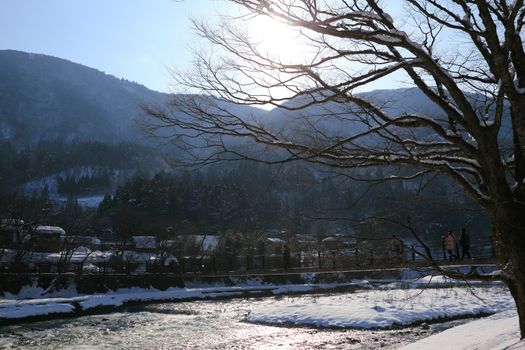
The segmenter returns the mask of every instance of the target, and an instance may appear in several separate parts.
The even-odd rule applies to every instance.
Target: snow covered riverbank
[[[470,322],[444,331],[418,341],[402,348],[399,350],[441,350],[445,349],[464,350],[525,350],[525,341],[519,341],[519,335],[518,316],[514,310],[507,310],[486,318]]]
[[[264,285],[255,280],[248,284],[231,287],[223,286],[189,286],[185,288],[171,288],[165,291],[139,288],[123,289],[102,294],[78,295],[73,288],[55,293],[32,287],[25,289],[17,295],[8,295],[0,300],[0,322],[6,324],[27,320],[74,316],[102,312],[110,312],[122,306],[134,303],[199,300],[219,298],[284,295],[279,298],[267,300],[263,305],[250,307],[243,320],[251,323],[273,325],[307,326],[316,328],[361,329],[394,328],[460,318],[468,318],[495,314],[484,319],[472,321],[410,345],[406,349],[462,349],[525,349],[525,342],[519,342],[518,323],[513,301],[507,290],[502,285],[480,286],[454,286],[447,288],[425,288],[436,282],[440,287],[444,280],[434,279],[429,281],[420,280],[407,289],[402,289],[395,283],[375,287],[366,281],[357,281],[345,284]],[[296,298],[292,293],[326,292],[347,287],[349,292],[330,295],[317,293],[311,296]]]
[[[330,296],[320,296],[309,303],[295,303],[288,300],[276,300],[272,305],[267,305],[262,309],[255,309],[245,318],[249,322],[279,325],[293,325],[336,328],[355,328],[370,329],[400,327],[426,322],[434,322],[443,320],[493,314],[505,310],[511,309],[514,305],[513,300],[507,290],[501,287],[475,287],[469,288],[455,287],[451,288],[423,289],[419,288],[412,289],[373,290]]]
[[[102,309],[109,310],[131,303],[150,302],[196,300],[201,300],[219,298],[261,296],[330,291],[335,289],[356,288],[366,288],[371,286],[365,281],[358,281],[350,283],[334,284],[267,285],[261,285],[258,280],[254,279],[251,284],[242,285],[229,287],[230,286],[172,288],[162,291],[157,289],[133,288],[120,289],[106,293],[83,295],[78,295],[74,287],[57,292],[49,292],[37,287],[26,287],[17,295],[8,295],[0,300],[0,323],[9,323],[9,321],[42,318],[46,316],[54,317],[61,316],[70,316],[86,314]]]
[[[316,327],[370,329],[400,327],[417,324],[437,322],[449,319],[475,317],[488,314],[494,315],[457,326],[421,340],[402,348],[402,350],[441,350],[445,349],[464,350],[525,350],[525,341],[519,341],[519,324],[513,300],[508,291],[501,287],[463,287],[428,289],[419,288],[404,290],[399,289],[362,291],[349,294],[316,297],[311,303],[295,303],[291,300],[278,300],[259,309],[253,309],[246,317],[246,321],[271,325],[307,326]]]

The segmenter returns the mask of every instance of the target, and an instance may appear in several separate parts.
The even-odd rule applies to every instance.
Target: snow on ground
[[[93,196],[81,197],[77,198],[77,200],[82,207],[89,208],[97,208],[104,198],[104,195],[95,195]]]
[[[525,341],[519,341],[519,330],[518,317],[515,310],[508,310],[483,319],[473,321],[447,330],[416,342],[400,349],[401,350],[441,350],[445,349],[464,350],[525,350]]]
[[[420,278],[412,281],[410,289],[401,289],[397,283],[384,284],[377,288],[367,281],[359,280],[343,284],[316,284],[310,283],[294,285],[266,285],[259,277],[241,281],[232,280],[235,286],[193,284],[182,288],[170,288],[164,291],[154,289],[130,288],[100,294],[78,295],[74,286],[64,290],[43,289],[35,285],[25,287],[16,296],[6,293],[4,298],[0,298],[0,321],[19,319],[36,316],[77,314],[101,307],[117,307],[132,302],[177,301],[267,293],[276,295],[319,290],[327,290],[342,286],[356,286],[361,288],[356,292],[332,295],[314,295],[310,300],[303,298],[297,300],[292,297],[277,299],[271,304],[265,304],[263,308],[253,307],[245,319],[249,322],[279,325],[298,325],[319,327],[384,328],[436,321],[441,319],[473,316],[496,313],[492,316],[469,322],[408,345],[401,350],[419,349],[490,350],[494,349],[525,350],[525,341],[519,341],[519,328],[513,300],[506,288],[495,283],[490,286],[472,285],[468,288],[464,284],[438,276]],[[454,286],[450,288],[439,288],[444,285]],[[308,281],[306,274],[303,280]]]
[[[73,314],[80,311],[88,311],[98,307],[117,307],[133,301],[176,301],[245,295],[253,293],[269,292],[274,295],[334,288],[343,285],[353,285],[362,287],[358,292],[332,295],[315,295],[309,300],[302,297],[298,303],[293,297],[277,299],[271,304],[265,304],[263,308],[252,308],[246,318],[248,322],[275,324],[290,324],[323,327],[385,328],[449,318],[464,317],[495,313],[490,317],[473,321],[432,336],[405,347],[403,350],[422,349],[451,349],[460,350],[465,349],[490,350],[494,349],[525,350],[525,342],[519,342],[519,328],[513,301],[507,289],[499,285],[443,288],[421,288],[419,284],[410,289],[375,289],[366,281],[355,281],[349,284],[338,284],[264,285],[260,279],[254,279],[238,286],[188,286],[184,288],[170,288],[164,291],[153,289],[131,288],[100,294],[78,295],[74,287],[59,292],[44,290],[34,285],[26,288],[16,295],[8,295],[0,300],[0,320],[15,319],[56,314]]]
[[[8,306],[3,303],[0,303],[0,318],[5,318],[14,319],[38,316],[44,316],[54,314],[68,314],[74,312],[74,305],[67,302],[62,302],[53,300],[43,299],[28,303],[25,301],[14,303]]]
[[[263,309],[253,309],[246,318],[248,322],[271,324],[287,324],[323,327],[380,328],[388,328],[394,326],[408,325],[420,322],[436,321],[441,319],[489,314],[512,308],[514,304],[513,300],[507,290],[500,287],[476,287],[471,289],[455,287],[446,289],[440,288],[427,289],[391,290],[375,290],[329,296],[320,296],[310,303],[295,303],[289,300],[278,300],[272,305],[265,305]]]
[[[4,292],[4,298],[0,298],[0,305],[9,301],[12,302],[17,300],[32,299],[41,299],[58,298],[62,298],[75,297],[79,295],[76,289],[76,285],[71,285],[64,289],[64,288],[57,290],[52,286],[45,289],[41,287],[34,281],[32,285],[27,285],[22,288],[17,294],[13,294],[8,292]]]
[[[7,293],[6,297],[0,299],[0,320],[22,318],[60,313],[66,314],[75,312],[74,304],[82,311],[86,311],[100,307],[118,307],[130,302],[177,301],[192,299],[207,299],[219,297],[230,297],[235,296],[266,293],[277,295],[291,293],[329,289],[341,286],[350,286],[357,285],[361,283],[305,285],[260,285],[257,281],[239,286],[228,287],[224,286],[183,288],[172,288],[162,291],[156,289],[132,288],[121,289],[106,293],[86,295],[74,295],[74,291],[70,288],[62,294],[52,291],[46,291],[41,288],[33,286],[23,289],[20,294],[14,295]]]
[[[97,208],[104,198],[104,194],[99,194],[95,195],[89,196],[84,196],[78,197],[76,198],[79,205],[85,208]],[[67,202],[68,198],[69,197],[62,196],[58,196],[58,195],[53,199],[55,199],[63,204]]]
[[[355,286],[359,288],[358,292],[326,296],[317,296],[312,303],[301,304],[292,302],[288,299],[278,300],[271,306],[267,306],[262,310],[252,309],[246,320],[251,322],[277,324],[293,324],[326,327],[385,328],[397,325],[406,325],[419,322],[473,315],[490,314],[513,307],[513,301],[506,289],[496,285],[489,287],[472,287],[476,294],[472,294],[469,289],[464,287],[442,288],[421,288],[417,284],[411,289],[403,289],[397,288],[387,289],[383,286],[376,289],[367,281],[356,280],[349,283],[333,284],[312,284],[278,285],[264,284],[261,279],[253,278],[242,282],[238,281],[233,286],[188,284],[185,288],[170,288],[164,291],[151,288],[131,288],[90,295],[79,295],[74,286],[64,290],[57,291],[50,287],[45,290],[35,285],[25,287],[16,295],[6,293],[4,298],[0,298],[0,320],[38,316],[54,313],[74,313],[100,307],[116,307],[132,302],[171,301],[247,295],[279,295],[302,292],[326,291],[334,288]]]

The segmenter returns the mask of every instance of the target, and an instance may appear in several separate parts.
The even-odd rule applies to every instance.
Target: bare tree
[[[186,146],[194,146],[192,155],[202,164],[228,159],[256,159],[270,164],[301,160],[341,169],[384,166],[397,178],[414,178],[430,172],[439,172],[447,175],[486,210],[491,220],[495,240],[503,245],[506,260],[499,272],[491,277],[507,284],[515,300],[520,320],[521,338],[525,337],[525,171],[525,52],[523,42],[525,9],[524,0],[398,0],[406,11],[402,19],[379,0],[229,0],[240,8],[240,14],[223,20],[222,24],[210,26],[202,22],[194,22],[197,32],[216,48],[212,53],[196,53],[194,71],[176,76],[178,84],[199,95],[174,96],[168,108],[146,108],[152,118],[147,126],[151,132]],[[295,59],[264,51],[242,26],[257,16],[270,17],[295,29],[306,47],[304,54]],[[435,115],[393,111],[361,91],[371,84],[379,83],[392,76],[402,79],[426,96],[440,112]],[[250,115],[239,115],[239,105],[275,105],[284,110],[304,110],[322,106],[315,119],[307,116],[301,136],[285,124],[275,127]],[[244,146],[250,141],[282,150],[268,158],[265,152],[251,153],[229,141],[234,137],[243,138]],[[336,117],[339,121],[337,130],[321,127],[319,121]],[[398,166],[406,166],[414,173],[398,172]]]
[[[5,194],[0,199],[0,218],[2,222],[0,225],[0,229],[9,229],[10,233],[7,237],[7,246],[13,250],[14,254],[10,259],[9,264],[11,265],[10,269],[15,272],[20,272],[26,269],[28,261],[35,247],[32,238],[38,225],[45,221],[48,214],[50,204],[46,192],[39,195],[35,195],[31,198],[21,195],[15,193],[11,194]]]

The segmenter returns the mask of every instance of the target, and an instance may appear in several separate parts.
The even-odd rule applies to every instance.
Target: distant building
[[[285,242],[283,239],[274,237],[267,237],[265,241],[265,248],[264,246],[265,253],[270,254],[281,254]]]
[[[101,244],[101,240],[96,237],[92,236],[69,236],[68,235],[67,240],[68,247],[82,247],[80,246],[86,247],[90,249],[98,249]]]
[[[186,255],[197,255],[215,250],[219,243],[219,237],[215,235],[207,234],[203,234],[199,235],[195,234],[187,234],[185,235],[180,235],[176,236],[174,241],[171,241],[171,251],[181,256]]]
[[[274,229],[268,229],[264,231],[264,235],[267,237],[271,237],[278,238],[285,240],[287,237],[288,232],[286,230]]]
[[[66,235],[65,230],[60,227],[56,226],[35,226],[31,232],[30,237],[30,244],[33,251],[38,252],[60,252],[63,247]]]
[[[9,219],[5,218],[0,220],[0,231],[12,229],[16,229],[23,225],[24,225],[24,221],[20,219]]]
[[[316,238],[311,235],[305,234],[297,234],[296,237],[296,245],[295,249],[299,251],[313,251],[318,249],[319,248],[319,244]]]
[[[344,249],[352,248],[356,243],[356,239],[352,237],[340,235],[334,235],[324,238],[321,242],[321,244],[322,248],[331,250]]]

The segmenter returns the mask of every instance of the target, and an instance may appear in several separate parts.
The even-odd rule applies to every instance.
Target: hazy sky
[[[113,75],[141,83],[150,88],[161,91],[169,91],[172,80],[169,75],[168,68],[182,69],[189,68],[191,61],[191,52],[189,48],[196,40],[190,24],[190,18],[213,18],[218,10],[224,10],[224,4],[213,0],[12,0],[0,0],[0,49],[11,49],[46,54],[66,59],[92,67]],[[399,6],[399,0],[389,0],[388,4],[394,7],[397,13]],[[375,88],[382,88],[383,83]]]
[[[1,0],[0,8],[0,49],[12,49],[46,54],[63,58],[101,70],[107,73],[143,84],[152,89],[166,91],[171,81],[166,68],[183,68],[191,63],[191,56],[188,47],[194,39],[189,22],[190,17],[212,16],[216,11],[217,4],[211,0],[188,0],[182,1],[164,0]]]

